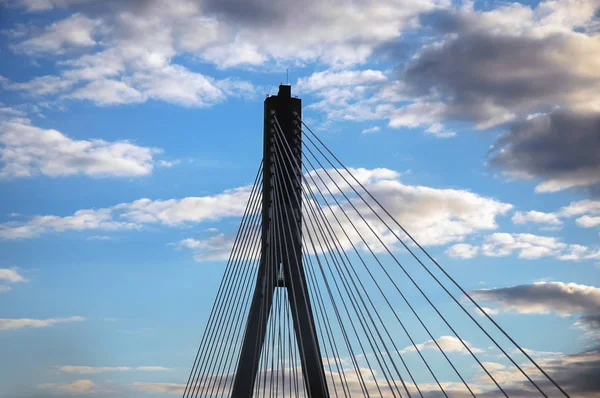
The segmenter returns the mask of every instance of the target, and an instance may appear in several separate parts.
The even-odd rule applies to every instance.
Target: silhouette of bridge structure
[[[393,199],[377,194],[386,191],[385,183],[373,182],[364,170],[347,168],[302,120],[300,99],[292,97],[290,85],[280,85],[278,95],[267,97],[264,104],[264,142],[263,155],[230,256],[182,397],[395,397],[402,398],[449,397],[570,396],[492,317],[386,209],[385,202]],[[484,347],[495,359],[493,363],[482,359]]]

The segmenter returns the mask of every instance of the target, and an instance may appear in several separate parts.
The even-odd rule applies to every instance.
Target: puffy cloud
[[[98,51],[79,52],[58,64],[59,75],[37,77],[28,82],[19,83],[4,81],[4,86],[9,89],[22,90],[39,95],[57,95],[61,98],[91,101],[99,105],[113,105],[144,102],[150,99],[156,99],[187,106],[205,107],[223,101],[230,95],[254,95],[254,89],[249,83],[228,79],[216,80],[172,62],[174,56],[194,49],[189,48],[191,44],[197,45],[219,31],[223,33],[225,26],[217,29],[218,23],[214,19],[203,16],[198,5],[191,1],[181,0],[176,3],[169,2],[168,6],[159,0],[136,5],[129,2],[107,2],[92,8],[83,7],[83,13],[77,13],[46,28],[45,33],[30,38],[13,47],[17,51],[26,51],[30,54],[42,51],[49,51],[70,41],[81,44],[90,42],[92,28],[98,37],[98,44],[91,49]],[[83,20],[92,23],[87,40],[82,28]],[[57,26],[64,27],[59,34],[55,32]]]
[[[99,139],[85,140],[75,140],[56,130],[40,128],[32,125],[28,120],[18,119],[12,119],[5,121],[0,121],[0,161],[2,165],[0,172],[0,177],[25,177],[37,174],[52,176],[83,174],[94,177],[113,176],[135,176],[146,175],[152,172],[155,154],[162,151],[158,149],[138,146],[128,141],[121,141],[109,142]]]
[[[47,232],[79,231],[86,230],[107,230],[130,229],[139,227],[135,223],[129,222],[116,221],[112,219],[111,209],[84,209],[76,211],[73,215],[61,217],[53,215],[35,216],[25,222],[7,222],[0,225],[0,238],[9,239],[18,239],[31,238]]]
[[[27,280],[19,273],[18,269],[13,267],[14,268],[0,268],[0,281],[5,281],[9,283],[11,283],[26,282]]]
[[[426,245],[438,245],[461,240],[470,235],[482,230],[491,230],[497,228],[496,218],[506,213],[513,206],[466,191],[406,185],[398,181],[399,173],[389,169],[349,169],[349,170],[420,243]],[[398,244],[397,238],[393,234],[366,205],[352,194],[352,188],[343,180],[353,181],[344,170],[339,174],[333,170],[317,169],[306,174],[306,187],[316,193],[317,188],[326,194],[330,207],[305,200],[303,229],[306,236],[321,235],[318,225],[322,225],[324,216],[331,228],[331,233],[337,238],[344,251],[354,246],[367,250],[365,244],[375,251],[384,250],[379,239],[386,245],[394,250]],[[178,242],[176,246],[190,248],[196,252],[195,259],[199,261],[226,259],[233,244],[232,239],[223,234],[218,234],[206,239],[197,239],[189,238]],[[325,250],[327,244],[322,247],[306,247],[308,252]],[[352,204],[360,211],[365,220],[358,216]],[[325,242],[333,246],[333,242],[328,238]],[[328,196],[327,188],[335,195]],[[352,182],[352,187],[357,187],[356,182]],[[350,200],[343,197],[343,192]],[[186,218],[191,212],[186,212]]]
[[[305,78],[298,79],[297,85],[298,89],[310,92],[332,87],[355,86],[359,85],[380,84],[387,81],[387,77],[381,71],[368,69],[366,70],[354,70],[338,71],[332,70],[317,72]]]
[[[567,244],[563,242],[558,238],[528,234],[494,233],[484,238],[484,242],[480,248],[483,255],[495,257],[507,256],[513,254],[516,250],[519,258],[528,259],[535,259],[545,257],[555,257],[561,260],[567,260],[574,261],[596,259],[600,258],[600,250],[596,249],[591,249],[586,246],[574,244]]]
[[[259,54],[264,54],[266,58],[285,59],[299,59],[304,62],[318,60],[331,64],[343,64],[363,62],[380,43],[399,37],[403,28],[416,25],[416,14],[434,8],[438,2],[405,0],[397,1],[382,1],[375,4],[364,0],[350,3],[345,0],[336,0],[327,4],[312,0],[302,4],[291,1],[282,1],[276,5],[262,1],[243,2],[244,8],[238,0],[229,1],[209,1],[205,6],[207,14],[215,17],[224,24],[231,24],[237,27],[234,41],[212,44],[217,48],[225,48],[243,43],[257,48]],[[244,62],[231,59],[228,64]]]
[[[465,346],[465,345],[474,353],[480,353],[484,351],[475,347],[470,343],[464,340],[461,340],[456,337],[452,336],[442,336],[436,340],[436,342],[432,340],[428,340],[423,343],[416,345],[419,350],[426,349],[433,349],[438,350],[436,343],[440,346],[444,352],[454,352],[464,354],[469,354],[469,352]],[[399,352],[403,353],[416,351],[413,345],[406,347]]]
[[[226,217],[239,216],[243,214],[250,191],[250,187],[241,187],[212,196],[198,197],[188,197],[181,199],[159,200],[141,199],[131,202],[123,203],[107,208],[78,210],[72,215],[66,216],[46,215],[33,217],[25,221],[12,221],[0,224],[0,238],[9,239],[18,239],[31,238],[45,233],[69,231],[98,230],[106,231],[141,228],[144,224],[155,223],[170,226],[176,226],[188,223],[194,223]]]
[[[185,239],[178,242],[177,246],[195,250],[194,259],[197,261],[208,261],[227,260],[229,257],[234,244],[233,240],[226,238],[224,234],[220,233],[207,239],[202,240],[190,238]]]
[[[558,260],[569,261],[594,260],[600,260],[600,249],[590,249],[589,247],[582,245],[573,244],[568,246],[568,250],[564,252],[558,256]]]
[[[495,362],[482,362],[482,363],[485,367],[487,369],[490,371],[494,371],[501,370],[507,368],[503,365]]]
[[[15,46],[18,51],[22,51],[26,53],[46,53],[59,54],[69,47],[89,47],[95,45],[94,32],[100,25],[100,21],[91,19],[79,13],[75,13],[67,18],[50,25],[39,35],[26,40]]]
[[[53,390],[57,392],[73,394],[88,394],[100,392],[102,390],[95,383],[90,380],[78,380],[68,383],[48,383],[42,384],[37,387],[45,389]]]
[[[24,91],[33,95],[42,96],[55,94],[71,88],[75,83],[74,81],[62,78],[58,76],[46,75],[33,78],[27,82],[18,83],[9,81],[8,79],[4,80],[0,79],[0,83],[8,89]]]
[[[583,201],[573,202],[566,206],[560,209],[560,214],[566,217],[582,215],[576,219],[577,225],[586,228],[594,227],[600,225],[600,201],[584,200]]]
[[[576,223],[580,226],[586,228],[588,228],[600,225],[600,216],[594,216],[594,217],[587,215],[582,216],[576,219]]]
[[[440,189],[402,184],[398,179],[399,173],[388,169],[352,169],[351,171],[396,219],[400,221],[419,242],[425,245],[438,245],[462,240],[467,236],[483,230],[497,229],[496,217],[506,214],[513,206],[468,191],[452,189]],[[80,210],[69,216],[46,215],[33,217],[26,221],[11,221],[0,225],[0,236],[6,239],[29,238],[45,233],[75,230],[110,230],[139,228],[148,223],[156,223],[168,226],[175,226],[243,215],[251,187],[245,186],[211,196],[164,200],[141,199],[131,202],[119,204],[108,208]],[[339,192],[335,194],[340,204],[336,206],[331,199],[332,209],[342,224],[341,229],[330,211],[326,210],[325,214],[333,228],[335,234],[345,241],[345,230],[354,244],[361,242],[361,238],[341,212],[343,208],[370,245],[377,245],[377,239],[364,223],[353,213],[348,202],[341,198]],[[228,237],[220,236],[207,241],[194,239],[183,241],[180,245],[194,249],[208,250],[211,256],[223,257],[230,243]],[[367,207],[355,198],[353,202],[388,245],[393,245],[396,239]],[[326,181],[328,189],[335,189],[334,180],[346,194],[350,192],[350,187],[344,184],[342,177],[331,170],[326,171],[335,179]],[[311,173],[307,178],[312,183],[311,177],[321,186],[318,176],[325,177],[325,171],[319,170]]]
[[[588,200],[582,200],[584,201],[573,202],[566,206],[560,209],[561,214],[565,216],[570,216],[579,215],[587,213],[594,214],[600,214],[600,201]]]
[[[199,197],[188,197],[180,199],[158,200],[140,199],[133,202],[116,205],[112,209],[123,213],[119,216],[136,223],[160,223],[171,226],[191,222],[200,222],[208,220],[215,220],[225,217],[239,216],[243,214],[252,187],[246,186],[224,191],[218,195]]]
[[[452,246],[445,251],[446,254],[452,257],[456,257],[466,259],[472,258],[478,254],[479,248],[470,244],[460,243],[461,244],[456,244]]]
[[[98,79],[65,95],[65,98],[79,99],[92,101],[99,105],[109,105],[144,102],[146,98],[140,91],[124,82],[110,79]]]
[[[553,225],[562,225],[562,222],[556,214],[552,213],[547,213],[536,211],[532,211],[522,212],[518,211],[513,215],[512,219],[513,223],[518,224],[525,224],[529,222]]]
[[[110,1],[91,7],[84,1],[30,0],[21,4],[33,11],[70,6],[79,11],[67,18],[49,25],[40,33],[35,31],[12,48],[30,54],[62,51],[67,47],[87,48],[87,54],[75,54],[58,65],[59,75],[43,77],[53,82],[52,89],[36,90],[45,93],[62,93],[65,98],[92,100],[101,105],[142,102],[154,98],[187,106],[206,106],[223,101],[234,92],[221,86],[231,83],[216,80],[174,63],[176,55],[189,54],[223,68],[237,66],[260,65],[273,60],[292,60],[300,63],[319,60],[331,65],[360,63],[365,61],[382,42],[399,37],[403,28],[417,25],[419,12],[436,8],[438,1],[388,0],[377,4],[364,0],[350,4],[345,0],[336,0],[336,4],[324,5],[317,1],[299,5],[292,1],[266,5],[261,2],[201,2],[190,0],[154,0],[146,2]],[[361,79],[385,79],[378,71],[357,72]],[[9,84],[10,88],[32,90],[35,81]],[[344,72],[327,78],[346,81],[354,78]],[[248,94],[253,94],[254,90],[245,81],[242,86]],[[274,15],[268,24],[258,23],[268,15]]]
[[[492,230],[497,228],[496,217],[503,215],[511,209],[512,205],[504,203],[463,190],[449,189],[439,189],[422,186],[407,185],[399,181],[397,172],[387,169],[350,169],[351,173],[376,197],[386,210],[408,230],[423,245],[439,245],[462,240],[467,236],[483,230]],[[341,229],[329,211],[325,212],[336,234],[344,237],[342,228],[355,240],[360,239],[349,222],[341,212],[343,208],[349,214],[350,220],[359,227],[361,233],[371,245],[378,241],[373,234],[355,214],[349,203],[341,197],[336,185],[348,195],[352,192],[350,186],[343,181],[343,176],[354,185],[358,185],[343,171],[341,176],[333,170],[323,170],[319,169],[308,174],[307,180],[312,188],[317,187],[327,193],[325,188],[329,188],[338,198],[340,205],[335,205],[332,199],[328,199],[334,212],[343,224]],[[395,241],[394,237],[382,224],[374,213],[360,199],[351,198],[352,202],[378,234],[384,242],[390,243]],[[324,184],[318,177],[323,178]]]
[[[22,276],[19,272],[17,268],[13,267],[14,268],[0,268],[0,293],[10,291],[12,288],[10,284],[27,282],[27,279]]]
[[[585,228],[591,228],[600,225],[600,201],[590,200],[581,200],[562,207],[554,212],[543,212],[537,211],[517,212],[513,215],[512,220],[514,224],[524,224],[529,223],[544,224],[548,226],[542,229],[560,229],[565,219],[576,216],[575,223],[579,226]],[[576,245],[572,245],[572,250],[581,251],[581,246]]]
[[[11,330],[24,328],[28,327],[35,328],[40,328],[53,326],[60,323],[67,323],[84,321],[85,318],[78,316],[71,316],[73,317],[59,318],[37,319],[24,318],[12,319],[0,319],[0,330]]]
[[[455,135],[454,131],[446,130],[444,122],[467,122],[479,129],[506,126],[509,130],[497,140],[489,154],[489,165],[503,170],[514,177],[539,179],[538,192],[550,192],[577,187],[596,187],[600,181],[600,160],[595,149],[599,146],[600,104],[596,94],[600,88],[600,38],[590,27],[599,22],[595,0],[544,1],[533,7],[515,3],[478,11],[468,8],[435,10],[421,20],[431,27],[429,40],[406,62],[406,51],[399,51],[396,79],[390,75],[387,80],[349,86],[342,81],[320,86],[319,101],[310,106],[326,113],[329,119],[358,120],[388,119],[390,127],[426,127],[424,132],[443,138]],[[318,72],[300,81],[321,81],[326,76],[360,75],[371,70],[353,71]]]

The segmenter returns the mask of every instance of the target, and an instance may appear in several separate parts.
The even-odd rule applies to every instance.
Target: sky
[[[401,0],[266,1],[262,0],[0,0],[0,397],[173,397],[182,392],[262,156],[263,102],[283,81],[303,100],[303,119],[344,163],[361,174],[401,224],[473,295],[516,340],[554,373],[573,396],[590,397],[600,392],[600,301],[600,5],[598,0],[493,1]],[[489,363],[495,360],[479,341],[472,341]],[[440,329],[439,341],[453,345]]]

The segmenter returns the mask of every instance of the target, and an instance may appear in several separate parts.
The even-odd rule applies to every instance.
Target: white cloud
[[[70,88],[76,83],[72,80],[64,79],[58,76],[47,75],[36,77],[26,82],[18,83],[0,79],[0,83],[5,87],[9,89],[24,91],[31,94],[39,96],[52,95],[61,92]]]
[[[247,202],[251,187],[246,186],[224,191],[223,193],[212,196],[196,197],[188,197],[181,199],[160,200],[140,199],[133,202],[116,205],[112,209],[122,213],[120,217],[136,223],[160,223],[173,226],[189,222],[198,222],[242,215]]]
[[[190,238],[185,239],[178,242],[177,246],[195,250],[194,259],[197,261],[209,261],[228,260],[234,242],[233,240],[227,239],[223,233],[201,240]]]
[[[140,366],[142,367],[137,367],[134,369],[141,371],[147,371],[151,372],[162,371],[168,371],[172,369],[160,366]]]
[[[578,225],[585,228],[589,228],[594,227],[600,225],[600,216],[594,216],[584,215],[584,216],[577,218],[576,221],[577,225]]]
[[[52,89],[38,90],[46,93],[62,91],[64,98],[91,100],[101,105],[142,102],[152,98],[186,106],[210,106],[231,96],[254,91],[248,82],[237,83],[238,90],[228,90],[229,79],[218,80],[176,64],[177,56],[191,56],[224,68],[289,63],[301,65],[307,62],[318,61],[334,67],[363,63],[382,43],[399,37],[405,27],[417,27],[419,13],[447,5],[445,0],[383,0],[375,4],[366,0],[361,0],[348,7],[345,0],[338,0],[326,5],[314,0],[308,4],[286,1],[266,7],[261,2],[245,3],[208,1],[202,4],[188,0],[150,1],[134,6],[129,2],[112,2],[91,7],[76,7],[84,1],[50,0],[29,0],[21,4],[29,9],[41,10],[71,6],[78,11],[42,29],[33,29],[12,48],[30,55],[64,52],[69,58],[56,63],[58,74],[49,78],[55,80]],[[305,87],[310,90],[333,84],[368,84],[387,80],[382,71],[331,71],[317,73],[306,81]],[[33,82],[8,84],[10,88],[28,90]],[[76,47],[79,52],[65,52],[72,47]],[[278,23],[264,23],[263,17]]]
[[[582,245],[573,244],[568,246],[568,250],[567,250],[557,257],[559,260],[568,261],[595,260],[600,260],[600,249],[591,249],[586,246]]]
[[[118,2],[112,7],[81,8],[91,15],[97,13],[102,20],[102,44],[110,46],[116,41],[132,43],[159,43],[164,47],[195,55],[220,67],[254,65],[283,60],[297,60],[301,62],[320,61],[331,65],[361,63],[382,43],[399,37],[404,28],[418,25],[418,14],[446,3],[442,1],[383,0],[375,4],[364,0],[356,1],[350,8],[344,0],[336,0],[326,5],[314,0],[301,4],[291,1],[283,1],[276,4],[224,2],[208,0],[201,5],[185,0],[171,0],[168,8],[165,1],[146,2],[133,8],[127,2]],[[86,0],[23,0],[22,5],[32,10],[44,10],[56,7],[76,6]],[[157,26],[162,26],[160,30],[152,29]]]
[[[497,257],[507,256],[517,252],[519,258],[528,259],[536,259],[544,257],[555,257],[560,260],[574,261],[595,259],[600,258],[600,249],[591,249],[582,245],[564,243],[559,238],[527,234],[495,233],[485,237],[484,242],[480,248],[482,254],[486,256]]]
[[[433,135],[439,138],[450,138],[456,136],[455,132],[445,130],[444,126],[440,123],[434,123],[428,127],[425,131],[425,133]]]
[[[579,215],[587,213],[592,214],[600,214],[600,201],[588,200],[581,200],[583,201],[573,202],[566,206],[561,208],[560,213],[565,216],[570,216]]]
[[[407,185],[399,181],[399,173],[389,169],[359,169],[349,168],[350,172],[371,192],[390,213],[397,220],[411,233],[419,243],[426,245],[439,245],[463,240],[467,236],[482,230],[492,230],[497,228],[496,217],[504,214],[511,209],[512,205],[504,203],[463,190],[447,189],[439,189],[422,186]],[[341,228],[329,210],[325,214],[333,228],[335,234],[339,236],[343,244],[347,243],[344,232],[356,243],[361,242],[360,236],[342,212],[343,208],[368,244],[377,250],[381,249],[377,236],[392,248],[397,241],[393,235],[361,200],[355,197],[352,202],[378,234],[375,236],[340,194],[335,184],[352,197],[351,189],[336,171],[319,169],[306,176],[313,190],[314,180],[321,191],[328,193],[319,177],[323,178],[327,187],[335,194],[342,207],[337,206],[330,197],[328,200],[343,226]],[[342,175],[355,186],[354,180],[344,171]]]
[[[416,345],[419,350],[427,349],[431,349],[438,350],[436,343],[441,347],[444,352],[454,352],[464,354],[469,354],[469,351],[465,348],[465,344],[473,353],[480,353],[484,351],[475,347],[467,341],[463,339],[462,341],[456,337],[452,336],[440,336],[435,342],[432,340],[428,340],[423,343],[417,344]],[[413,345],[406,347],[399,352],[403,353],[416,351]]]
[[[0,268],[0,293],[4,293],[12,290],[12,286],[9,284],[28,282],[19,272],[17,268],[13,267],[14,268]]]
[[[136,390],[151,392],[159,392],[164,393],[179,394],[181,395],[184,391],[186,386],[185,384],[167,383],[161,383],[139,382],[132,383],[132,388]]]
[[[90,236],[85,240],[92,241],[98,241],[111,240],[113,239],[109,236],[99,235],[92,235],[94,236]]]
[[[187,238],[171,245],[178,247],[184,247],[193,250],[194,254],[193,258],[198,262],[228,260],[233,254],[232,252],[234,241],[222,233],[218,233],[218,230],[211,231],[214,235],[205,239],[201,239]],[[237,250],[233,258],[240,259],[254,259],[260,255],[259,245],[260,235],[260,230],[254,227],[239,238],[244,240],[247,244],[245,250]]]
[[[159,371],[169,371],[170,369],[165,367],[157,366],[151,366],[129,367],[122,366],[116,367],[105,367],[83,366],[76,366],[67,365],[63,366],[59,366],[55,367],[58,371],[65,373],[80,374],[96,374],[110,372],[144,371],[154,372]]]
[[[158,164],[159,166],[169,168],[173,166],[181,163],[181,160],[177,159],[178,160],[169,161],[163,160],[159,160]]]
[[[148,223],[157,223],[169,226],[176,226],[188,223],[196,223],[211,220],[215,220],[225,217],[241,216],[245,208],[250,191],[250,187],[241,187],[233,190],[227,190],[220,194],[202,197],[188,197],[181,199],[159,200],[141,199],[127,203],[123,203],[107,208],[78,210],[72,215],[66,216],[46,215],[33,217],[25,221],[12,221],[0,224],[0,238],[9,239],[18,239],[31,238],[45,233],[54,232],[92,230],[108,230],[137,229]]]
[[[439,245],[462,240],[467,236],[482,230],[492,230],[498,228],[495,219],[509,211],[513,206],[468,191],[452,189],[440,189],[402,184],[398,179],[399,173],[388,169],[352,169],[352,173],[378,198],[390,213],[406,227],[420,243],[427,245]],[[7,239],[35,237],[43,233],[73,230],[108,230],[141,228],[144,224],[153,223],[174,226],[243,215],[251,187],[247,186],[230,190],[211,196],[164,200],[141,199],[107,208],[79,210],[70,216],[59,216],[53,215],[37,216],[25,221],[11,221],[0,225],[0,236]],[[354,201],[375,229],[381,232],[381,238],[390,245],[397,240],[379,224],[376,218],[366,207],[355,199]],[[375,244],[375,238],[363,224],[359,229],[370,243]],[[211,243],[191,240],[188,244],[212,246],[216,240]],[[342,178],[329,169],[330,175],[335,176],[337,183],[343,185]],[[332,218],[331,222],[335,231],[342,236],[342,231]],[[358,244],[359,236],[354,232],[350,232],[351,239]],[[341,217],[347,231],[353,231],[346,219]],[[322,170],[310,174],[315,180],[318,174],[325,174]],[[333,189],[333,183],[329,180],[328,186]],[[349,187],[344,185],[344,190],[348,193]],[[226,244],[223,236],[221,243]]]
[[[63,393],[76,394],[90,394],[99,392],[101,390],[95,383],[90,380],[78,380],[68,383],[48,383],[42,384],[38,386],[40,388],[52,390]]]
[[[482,316],[489,315],[494,315],[498,313],[499,313],[499,311],[495,309],[487,307],[483,307],[482,305],[481,310],[478,307],[477,311],[478,315]]]
[[[49,327],[61,323],[81,322],[85,320],[85,318],[78,316],[71,316],[73,317],[60,318],[38,319],[21,318],[17,319],[0,319],[0,330],[11,330],[24,328],[29,327],[34,328],[38,328]]]
[[[375,133],[381,130],[380,129],[378,126],[375,126],[361,130],[361,134],[366,135]]]
[[[16,50],[31,54],[36,53],[45,53],[60,54],[64,52],[65,48],[74,47],[87,47],[94,46],[96,42],[93,36],[94,30],[100,26],[100,21],[91,19],[82,14],[76,13],[63,20],[54,23],[49,26],[39,35],[26,40],[14,46]]]
[[[2,165],[0,172],[0,177],[24,177],[40,174],[51,176],[82,174],[95,177],[114,176],[138,176],[150,174],[153,168],[154,155],[162,151],[158,149],[139,146],[127,141],[108,142],[100,139],[84,140],[75,140],[56,130],[39,128],[30,124],[29,120],[17,119],[0,122],[0,161]]]
[[[553,213],[546,213],[538,211],[534,211],[522,212],[518,211],[513,215],[512,219],[513,223],[518,224],[525,224],[529,222],[536,223],[546,224],[551,225],[562,225],[562,221],[559,219],[557,214]]]
[[[421,243],[427,245],[439,245],[462,240],[467,236],[481,230],[491,230],[497,228],[496,217],[504,214],[511,209],[512,205],[481,196],[465,190],[447,189],[439,189],[422,186],[414,186],[404,184],[390,174],[391,170],[382,169],[387,171],[388,175],[380,177],[373,175],[367,177],[367,182],[363,184],[402,225]],[[370,214],[366,206],[355,200],[362,213],[366,215],[373,224],[377,225],[375,217]],[[361,169],[352,169],[352,173],[360,178]]]
[[[184,67],[177,65],[169,65],[161,68],[147,70],[136,73],[133,78],[133,84],[141,90],[150,98],[156,99],[187,106],[209,106],[224,100],[226,96],[210,79],[201,74],[192,72]]]
[[[445,251],[446,254],[452,257],[456,257],[466,259],[472,258],[476,256],[479,250],[478,247],[469,244],[461,243],[460,244],[456,244],[452,246]]]
[[[0,281],[7,281],[8,283],[12,283],[27,282],[27,279],[26,279],[19,273],[18,269],[13,267],[14,268],[0,268]]]
[[[98,79],[64,96],[66,98],[88,100],[100,105],[110,105],[145,102],[146,98],[140,91],[124,82],[110,79]]]
[[[494,371],[501,370],[506,368],[506,366],[499,363],[493,362],[482,362],[483,366],[489,371]]]
[[[77,5],[92,1],[94,0],[18,0],[17,2],[19,3],[29,11],[33,11],[36,12],[50,10],[54,8],[65,8],[65,7]]]
[[[566,206],[562,207],[558,212],[564,217],[581,216],[575,219],[576,224],[584,228],[591,228],[600,225],[600,201],[590,200],[581,200],[583,201],[573,202]]]
[[[116,221],[112,219],[111,209],[85,209],[76,211],[73,215],[61,217],[53,215],[35,216],[25,222],[8,222],[0,225],[0,238],[9,239],[18,239],[31,238],[47,232],[77,231],[88,230],[107,230],[130,229],[139,227],[134,223],[130,222]]]
[[[334,87],[353,86],[375,84],[380,84],[387,81],[387,78],[382,71],[368,69],[366,70],[351,70],[341,71],[329,70],[315,73],[305,78],[299,78],[296,85],[299,90],[308,92],[321,90],[327,88]]]

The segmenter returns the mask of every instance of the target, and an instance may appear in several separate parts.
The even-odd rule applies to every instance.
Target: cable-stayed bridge
[[[184,392],[183,397],[408,397],[570,397],[527,350],[523,348],[471,297],[427,250],[386,209],[385,196],[377,197],[366,188],[371,177],[360,170],[347,168],[301,119],[301,99],[291,97],[291,86],[281,84],[278,95],[265,99],[263,156]],[[494,363],[484,359],[479,346],[495,357]],[[385,186],[377,186],[378,192],[385,192]]]

